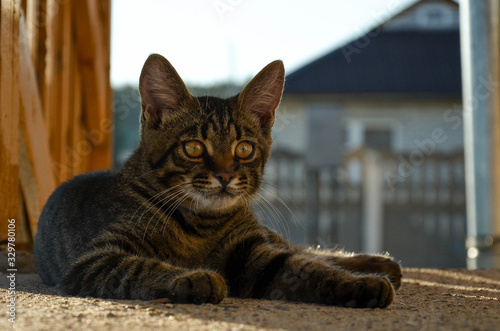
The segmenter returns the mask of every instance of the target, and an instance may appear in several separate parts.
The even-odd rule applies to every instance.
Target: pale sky
[[[340,46],[354,37],[381,23],[417,0],[140,0],[114,0],[112,4],[111,79],[113,87],[128,84],[137,85],[142,65],[150,53],[160,53],[168,59],[186,82],[205,85],[230,80],[241,83],[248,80],[267,64],[276,59],[283,60],[288,73]]]

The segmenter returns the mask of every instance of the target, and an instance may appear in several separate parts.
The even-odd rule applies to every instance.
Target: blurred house
[[[301,220],[302,226],[289,222],[283,225],[287,209],[278,207],[277,211],[267,212],[269,220],[296,242],[370,252],[390,251],[408,267],[465,267],[465,205],[461,92],[461,67],[458,4],[448,0],[420,0],[362,35],[286,76],[285,93],[275,122],[273,151],[267,167],[267,198],[277,205],[283,202],[289,205],[297,219]]]
[[[458,6],[454,1],[442,0],[423,0],[416,3],[360,37],[338,48],[287,76],[284,97],[281,108],[282,123],[279,116],[277,124],[284,128],[275,133],[276,147],[296,152],[303,152],[315,146],[307,146],[314,128],[309,127],[311,114],[326,110],[339,113],[341,123],[331,123],[335,128],[342,130],[332,147],[348,151],[365,147],[391,150],[397,152],[409,152],[415,149],[421,149],[422,141],[435,140],[436,151],[453,151],[462,149],[463,143],[461,112],[461,74]]]

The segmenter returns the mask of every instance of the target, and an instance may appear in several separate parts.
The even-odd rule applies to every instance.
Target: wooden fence
[[[361,150],[348,155],[340,167],[309,169],[301,155],[279,152],[273,153],[268,163],[264,188],[261,193],[274,207],[264,207],[262,202],[257,204],[255,210],[268,220],[269,225],[283,233],[296,243],[331,248],[337,247],[352,251],[378,252],[389,251],[407,266],[418,267],[464,267],[466,229],[464,168],[463,153],[444,155],[398,155],[367,150]]]
[[[111,134],[112,130],[111,91],[109,80],[110,28],[110,0],[1,0],[0,43],[0,202],[0,242],[4,243],[8,238],[8,228],[9,220],[15,219],[16,245],[18,249],[31,247],[41,209],[52,192],[58,184],[82,172],[111,167]]]

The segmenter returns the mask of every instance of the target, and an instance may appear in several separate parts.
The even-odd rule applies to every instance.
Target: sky
[[[288,74],[293,71],[342,45],[381,23],[417,0],[226,0],[117,0],[112,2],[111,51],[111,82],[114,88],[128,84],[136,86],[144,62],[149,54],[158,53],[166,57],[188,84],[209,85],[227,81],[243,84],[270,62],[277,59],[283,60]]]

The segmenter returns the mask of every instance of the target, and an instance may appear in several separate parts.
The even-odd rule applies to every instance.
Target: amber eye
[[[195,140],[191,141],[189,141],[184,143],[184,151],[187,156],[191,158],[200,158],[203,154],[205,149],[204,145],[200,142]]]
[[[237,157],[243,160],[244,160],[248,159],[252,157],[254,153],[254,147],[251,143],[247,142],[240,142],[236,147],[235,153]]]

